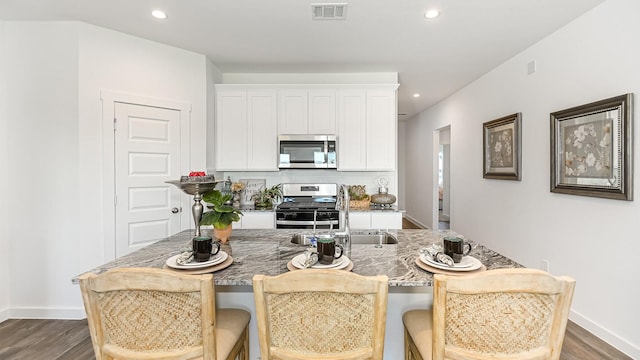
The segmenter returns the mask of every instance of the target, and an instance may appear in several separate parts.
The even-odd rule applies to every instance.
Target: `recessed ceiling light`
[[[420,94],[418,93],[414,93],[413,96],[415,98],[419,98],[420,96]]]
[[[439,11],[434,9],[426,12],[424,16],[428,19],[432,19],[438,17],[440,13],[439,12]]]
[[[167,16],[163,11],[159,10],[155,10],[153,11],[152,12],[152,16],[158,19],[166,19],[167,17]]]

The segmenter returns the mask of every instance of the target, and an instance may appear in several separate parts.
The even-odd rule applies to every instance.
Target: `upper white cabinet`
[[[278,171],[278,152],[277,135],[284,134],[337,135],[338,171],[395,171],[397,155],[397,85],[256,85],[222,84],[216,86],[216,141],[215,145],[216,171]]]
[[[336,134],[336,101],[335,90],[331,89],[283,89],[279,90],[278,99],[278,134],[311,134],[332,135]]]
[[[397,122],[396,86],[386,88],[381,88],[342,90],[337,91],[338,143],[338,170],[345,171],[383,171],[396,170]]]
[[[275,89],[249,89],[228,88],[223,85],[216,85],[216,171],[277,171],[277,93]]]

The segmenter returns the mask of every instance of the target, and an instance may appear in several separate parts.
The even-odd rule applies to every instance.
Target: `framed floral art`
[[[633,94],[627,94],[555,112],[550,114],[551,137],[551,192],[623,200],[633,200],[632,144],[633,102]]]
[[[511,115],[487,122],[483,123],[483,177],[490,179],[521,180],[521,113],[516,113]]]

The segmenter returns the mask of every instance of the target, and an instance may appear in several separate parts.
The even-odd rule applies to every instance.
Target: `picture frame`
[[[550,113],[551,147],[550,192],[631,201],[633,197],[633,94],[626,94]]]
[[[266,185],[266,179],[241,179],[238,181],[245,184],[245,189],[241,192],[240,203],[241,207],[249,207],[254,206],[253,196],[256,192],[264,190]]]
[[[487,179],[516,180],[517,181],[521,180],[521,113],[519,112],[483,123],[483,177]]]

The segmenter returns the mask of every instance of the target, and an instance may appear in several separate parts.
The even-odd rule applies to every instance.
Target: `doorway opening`
[[[450,229],[451,214],[450,207],[450,195],[451,191],[450,172],[450,153],[451,149],[450,142],[450,125],[436,130],[438,133],[438,144],[437,159],[436,163],[438,164],[437,173],[437,212],[438,216],[437,219],[438,229],[443,230]]]

